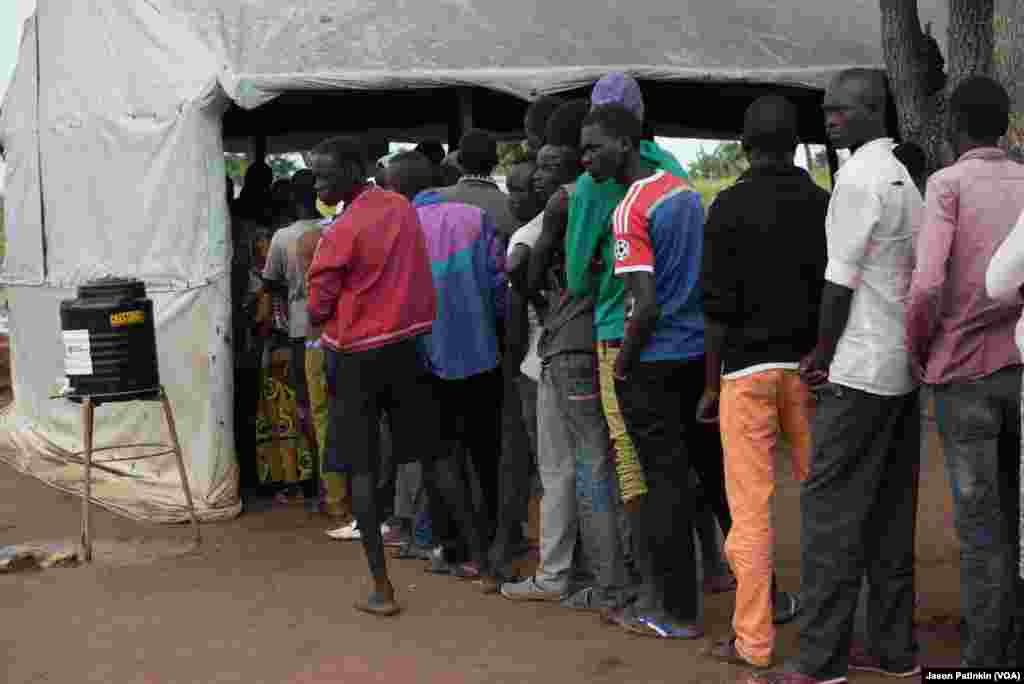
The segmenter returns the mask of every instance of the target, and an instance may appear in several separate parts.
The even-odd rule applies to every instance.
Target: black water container
[[[68,398],[77,401],[88,395],[98,401],[111,402],[158,398],[160,384],[159,377],[152,301],[147,298],[144,282],[136,279],[105,278],[88,282],[78,288],[76,299],[61,301],[60,314],[65,353],[65,374],[69,382]]]

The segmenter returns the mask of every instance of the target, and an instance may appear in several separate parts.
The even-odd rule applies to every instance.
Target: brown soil
[[[91,566],[0,575],[0,673],[7,684],[102,682],[106,684],[323,683],[368,684],[372,682],[467,684],[471,683],[734,682],[743,670],[708,661],[699,654],[709,641],[667,642],[631,636],[601,624],[595,615],[573,613],[553,605],[522,605],[478,594],[472,585],[422,573],[422,562],[392,561],[391,566],[405,614],[385,620],[356,613],[351,604],[366,591],[364,564],[358,544],[330,541],[323,533],[327,521],[293,506],[262,513],[245,514],[233,522],[204,527],[204,545],[197,554],[182,553],[189,539],[189,527],[147,527],[94,510],[98,560]],[[955,540],[949,528],[949,496],[940,453],[932,433],[924,458],[918,548],[922,619],[929,623],[921,632],[924,664],[955,665],[959,647],[953,626],[958,604],[958,569]],[[0,544],[75,538],[80,525],[79,501],[0,465]],[[783,587],[798,587],[799,526],[797,492],[781,459],[777,509],[777,562]],[[733,597],[729,593],[708,599],[706,628],[710,638],[728,634]],[[780,628],[778,655],[783,658],[794,651],[796,626]],[[854,682],[884,681],[870,676],[856,676]]]

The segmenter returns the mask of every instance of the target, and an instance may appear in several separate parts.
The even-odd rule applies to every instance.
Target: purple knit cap
[[[642,121],[644,120],[644,104],[639,85],[635,79],[622,72],[611,72],[603,77],[595,84],[591,96],[591,102],[593,106],[597,106],[609,104],[619,104],[629,110]]]

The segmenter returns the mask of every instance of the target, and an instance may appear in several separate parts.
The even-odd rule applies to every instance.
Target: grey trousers
[[[1019,644],[1013,630],[1024,622],[1024,585],[1017,573],[1020,542],[1021,366],[1012,366],[975,381],[951,383],[935,387],[936,422],[942,441],[953,498],[956,527],[960,543],[962,612],[968,625],[962,648],[962,659],[966,667],[993,668],[1017,666]]]
[[[802,593],[806,607],[800,623],[799,652],[792,667],[801,673],[824,680],[846,676],[856,608],[865,571],[869,582],[867,649],[889,670],[909,670],[915,666],[918,650],[913,631],[914,589],[915,466],[920,462],[920,417],[918,392],[896,397],[879,396],[837,385],[829,385],[820,393],[812,427],[813,447],[809,476],[801,488],[802,550]]]
[[[537,411],[538,425],[538,466],[544,489],[541,505],[541,560],[536,577],[538,584],[549,591],[569,590],[577,531],[582,543],[582,550],[601,596],[600,600],[608,606],[620,603],[626,577],[619,529],[620,507],[613,459],[607,425],[601,405],[596,353],[566,353],[550,358],[544,365],[538,389]]]

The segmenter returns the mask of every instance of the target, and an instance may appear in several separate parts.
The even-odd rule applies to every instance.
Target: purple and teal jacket
[[[423,361],[432,374],[445,379],[461,379],[492,370],[500,364],[500,346],[496,322],[504,318],[508,285],[505,272],[505,253],[490,215],[480,208],[450,199],[435,190],[421,192],[413,202],[426,237],[437,301],[437,314],[431,333],[418,338]]]

